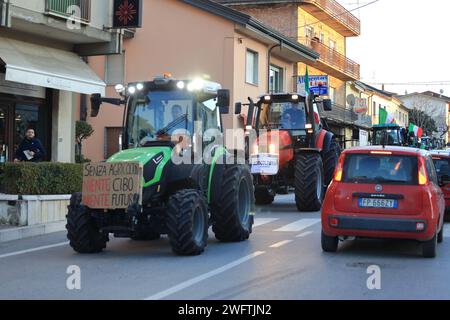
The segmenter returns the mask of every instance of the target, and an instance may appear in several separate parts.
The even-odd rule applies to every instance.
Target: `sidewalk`
[[[54,222],[45,224],[23,227],[0,226],[0,243],[38,236],[56,232],[64,231],[65,229],[66,221],[60,221],[58,222]]]

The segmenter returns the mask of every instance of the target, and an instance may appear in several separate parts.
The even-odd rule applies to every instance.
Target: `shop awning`
[[[20,83],[85,94],[101,93],[103,96],[105,92],[105,84],[85,62],[76,53],[10,39],[4,37],[0,37],[0,59],[5,63],[6,71],[5,80]]]

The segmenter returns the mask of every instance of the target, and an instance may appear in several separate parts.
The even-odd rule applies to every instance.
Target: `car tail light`
[[[339,225],[339,221],[338,218],[331,218],[330,221],[330,226],[335,227],[337,227]]]
[[[336,182],[340,182],[342,181],[343,173],[344,156],[341,156],[338,162],[335,172],[334,179]]]
[[[418,177],[419,186],[420,185],[427,185],[428,183],[428,179],[424,162],[423,163],[423,159],[419,159]]]
[[[416,229],[417,231],[421,231],[425,230],[425,223],[421,222],[417,223],[416,224]]]

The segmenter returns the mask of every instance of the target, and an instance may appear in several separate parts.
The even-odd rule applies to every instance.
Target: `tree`
[[[433,133],[438,131],[435,120],[423,111],[415,108],[409,111],[409,122],[423,129],[424,135],[428,136],[433,134]]]
[[[85,162],[85,160],[82,154],[82,147],[83,141],[89,138],[94,132],[92,126],[88,123],[84,121],[77,121],[76,124],[76,144],[77,148],[76,153],[76,158],[77,162]]]

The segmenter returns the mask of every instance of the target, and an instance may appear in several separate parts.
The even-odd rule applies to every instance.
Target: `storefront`
[[[74,162],[75,131],[76,113],[80,94],[104,93],[105,84],[78,55],[72,52],[51,47],[36,43],[27,42],[5,37],[0,37],[0,162],[13,161],[15,152],[18,146],[23,139],[28,128],[35,129],[37,138],[41,141],[46,151],[45,161]]]

